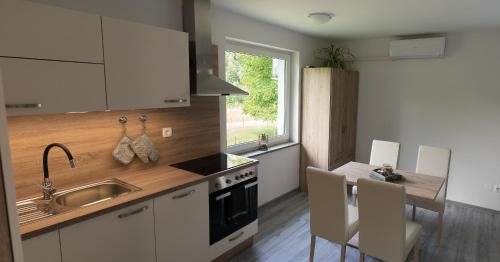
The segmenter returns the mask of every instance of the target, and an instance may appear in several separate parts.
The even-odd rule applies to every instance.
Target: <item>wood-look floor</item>
[[[423,225],[423,230],[421,240],[421,252],[420,261],[424,262],[431,261],[451,261],[455,262],[484,261],[500,261],[500,212],[495,212],[448,202],[446,206],[446,211],[444,217],[444,228],[442,246],[438,248],[435,241],[436,233],[436,225],[437,213],[421,209],[417,210],[417,222]],[[309,229],[309,214],[307,194],[295,191],[259,209],[259,232],[256,236],[253,246],[232,259],[232,261],[308,261],[310,236]],[[316,244],[315,261],[338,261],[340,253],[339,246],[318,237]],[[359,261],[359,253],[357,249],[347,247],[346,261]],[[407,218],[411,218],[411,207],[407,205]],[[380,261],[373,258],[367,257],[364,261]],[[414,261],[411,253],[407,261]]]

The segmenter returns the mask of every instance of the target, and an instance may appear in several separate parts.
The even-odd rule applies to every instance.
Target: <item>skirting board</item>
[[[448,200],[447,198],[446,202],[449,202],[454,204],[455,205],[471,208],[479,209],[490,213],[496,214],[500,214],[500,211],[498,210],[491,209],[474,205],[469,204],[461,202],[454,201],[452,200]]]

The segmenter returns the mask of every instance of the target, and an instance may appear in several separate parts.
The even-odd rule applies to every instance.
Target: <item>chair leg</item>
[[[341,246],[341,252],[340,261],[343,262],[345,261],[346,249],[346,244],[345,244]]]
[[[314,260],[315,245],[316,237],[314,235],[311,235],[310,246],[310,256],[309,261],[311,262],[315,261]]]
[[[415,221],[416,217],[416,207],[417,206],[413,205],[412,217],[412,221]]]
[[[441,246],[441,242],[443,226],[443,215],[444,211],[440,211],[438,217],[438,227],[437,238],[437,242],[438,246]]]
[[[414,262],[419,262],[420,250],[420,239],[418,239],[414,247]]]
[[[364,262],[365,258],[365,254],[361,252],[360,253],[360,260],[358,261],[363,262]]]

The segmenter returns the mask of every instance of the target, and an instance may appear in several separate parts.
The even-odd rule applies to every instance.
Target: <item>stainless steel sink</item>
[[[141,190],[141,189],[117,179],[111,179],[61,191],[55,193],[53,199],[48,201],[44,200],[40,197],[17,202],[17,208],[19,217],[19,221],[21,225],[37,221],[44,218],[54,215],[84,207],[99,203],[108,200],[137,191]]]
[[[55,193],[54,200],[56,205],[65,208],[73,208],[84,207],[115,198],[122,195],[139,190],[139,188],[115,179],[116,180],[110,180],[84,186],[60,192],[59,194]]]

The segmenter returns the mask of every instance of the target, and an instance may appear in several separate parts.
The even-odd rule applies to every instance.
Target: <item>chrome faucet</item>
[[[66,154],[68,158],[70,165],[71,168],[75,168],[75,162],[71,153],[67,147],[62,144],[58,143],[52,143],[47,146],[44,151],[43,156],[43,170],[44,178],[41,187],[43,195],[43,200],[51,200],[53,196],[53,195],[56,191],[55,187],[49,178],[48,159],[48,155],[50,151],[50,149],[54,147],[58,147],[62,149]]]

